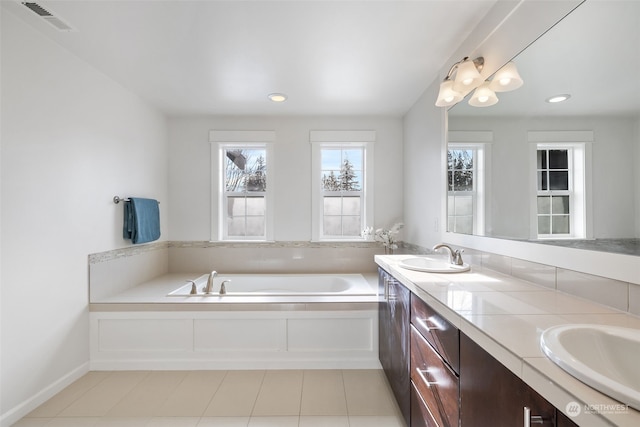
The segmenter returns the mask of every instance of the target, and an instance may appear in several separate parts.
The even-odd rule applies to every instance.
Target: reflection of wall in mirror
[[[491,198],[486,204],[491,206],[492,222],[485,235],[521,239],[528,239],[530,235],[530,207],[533,202],[530,184],[530,152],[527,131],[576,130],[593,130],[595,135],[592,160],[593,233],[595,238],[617,238],[640,237],[640,156],[640,117],[541,117],[535,118],[513,117],[463,117],[449,114],[449,130],[481,131],[493,130],[492,157],[493,176]]]

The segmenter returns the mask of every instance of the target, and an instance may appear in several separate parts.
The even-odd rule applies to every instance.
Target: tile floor
[[[90,372],[43,404],[13,426],[22,427],[205,427],[405,427],[383,372],[379,370],[258,370],[254,371],[136,371]]]

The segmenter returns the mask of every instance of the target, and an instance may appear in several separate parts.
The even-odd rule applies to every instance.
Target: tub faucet
[[[454,250],[449,246],[445,244],[438,244],[434,246],[432,250],[436,251],[441,248],[447,249],[449,253],[450,263],[456,265],[463,265],[462,254],[465,251],[462,249],[458,250]]]
[[[213,285],[214,279],[217,275],[218,274],[216,271],[212,271],[209,276],[208,279],[206,287],[202,290],[207,294],[209,294],[213,293]]]

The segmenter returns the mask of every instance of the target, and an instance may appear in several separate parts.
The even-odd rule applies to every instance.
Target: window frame
[[[271,188],[273,184],[272,169],[272,156],[268,143],[218,143],[219,153],[220,188],[219,191],[219,235],[223,241],[266,241],[270,239],[268,220],[271,216],[272,209],[268,209],[272,193]],[[265,154],[265,165],[267,180],[266,191],[227,191],[226,186],[226,152],[231,149],[264,150]],[[233,197],[243,197],[246,199],[250,197],[259,197],[264,198],[264,233],[259,236],[229,236],[228,213],[229,199]],[[249,215],[243,215],[246,221]]]
[[[209,134],[211,166],[211,241],[240,242],[258,242],[273,241],[274,235],[274,219],[275,205],[274,201],[275,187],[274,173],[275,169],[274,147],[275,137],[275,131],[241,131],[211,130]],[[267,182],[266,191],[262,192],[265,199],[265,233],[261,236],[229,236],[227,228],[227,206],[225,192],[225,150],[229,148],[264,149],[267,174]]]
[[[375,131],[311,131],[310,136],[310,141],[312,145],[312,212],[312,241],[339,241],[343,242],[350,241],[363,241],[367,239],[361,233],[368,226],[373,225],[373,170]],[[346,236],[324,235],[324,198],[328,192],[322,191],[322,149],[352,149],[359,148],[363,150],[363,164],[361,191],[339,191],[341,197],[348,196],[361,196],[360,211],[360,235]]]

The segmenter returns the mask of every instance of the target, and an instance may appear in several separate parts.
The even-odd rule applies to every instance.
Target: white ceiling
[[[307,115],[403,115],[436,77],[450,56],[497,0],[367,0],[363,1],[335,0],[244,1],[132,0],[49,0],[35,1],[78,31],[60,32],[15,0],[3,0],[3,7],[169,115],[229,114],[252,115],[302,114]],[[284,92],[290,97],[284,104],[274,104],[266,98],[272,92]]]

